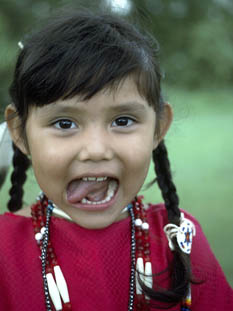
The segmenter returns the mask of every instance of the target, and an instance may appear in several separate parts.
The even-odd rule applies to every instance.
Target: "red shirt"
[[[129,292],[130,266],[130,221],[129,217],[113,224],[107,228],[95,230],[85,229],[76,224],[63,219],[52,216],[50,238],[68,286],[72,310],[89,311],[127,311]],[[22,311],[41,311],[46,310],[42,283],[40,251],[35,240],[31,218],[17,215],[6,213],[0,216],[0,310],[9,311],[13,310]],[[192,285],[192,311],[208,311],[233,310],[233,292],[228,284],[222,271],[208,244],[197,221],[190,215],[185,212],[186,217],[190,219],[196,226],[196,235],[193,240],[193,244],[191,256],[193,275],[204,283],[197,285]],[[167,239],[162,229],[167,223],[167,214],[163,205],[152,205],[147,211],[150,226],[151,256],[153,273],[157,273],[167,268],[172,258],[172,254],[168,247]],[[162,285],[167,286],[168,281],[165,274],[156,278]],[[178,305],[169,310],[181,311]]]

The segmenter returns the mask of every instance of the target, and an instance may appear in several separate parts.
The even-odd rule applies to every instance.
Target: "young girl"
[[[19,44],[20,51],[10,92],[12,104],[7,107],[5,115],[14,145],[12,184],[8,206],[10,211],[0,217],[0,310],[76,310],[87,311],[159,310],[165,308],[172,310],[229,310],[233,308],[233,294],[196,220],[187,213],[179,211],[179,200],[172,180],[166,147],[163,140],[172,120],[172,109],[162,98],[160,86],[161,76],[158,63],[156,42],[125,21],[111,15],[75,11],[52,20],[48,25]],[[154,163],[157,182],[166,204],[146,205],[137,195],[146,177],[152,157]],[[42,192],[31,207],[23,208],[23,185],[30,162]]]

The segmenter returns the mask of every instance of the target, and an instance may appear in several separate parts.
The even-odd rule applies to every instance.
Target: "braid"
[[[178,196],[176,192],[176,188],[172,180],[172,175],[171,173],[167,150],[164,141],[161,141],[157,148],[154,150],[152,155],[155,167],[155,172],[157,176],[157,181],[162,193],[162,194],[168,214],[168,220],[173,223],[179,226],[180,215],[180,211],[178,206],[179,204],[179,200]]]
[[[14,212],[18,210],[22,207],[23,193],[23,185],[26,179],[26,172],[29,166],[30,166],[30,162],[28,158],[13,144],[14,155],[13,156],[13,165],[14,169],[11,176],[11,180],[12,186],[9,192],[10,196],[10,199],[8,203],[8,209],[13,212]]]
[[[175,251],[173,253],[173,265],[171,271],[172,286],[169,290],[157,291],[152,290],[145,286],[145,284],[142,284],[143,291],[149,296],[153,299],[159,300],[160,302],[176,303],[180,302],[182,298],[185,298],[188,292],[189,288],[189,284],[191,280],[191,276],[190,259],[188,255],[182,252],[174,238]],[[176,192],[176,188],[172,180],[172,176],[169,163],[167,150],[164,141],[161,141],[157,148],[153,151],[153,155],[152,155],[155,167],[155,171],[157,176],[157,181],[162,193],[167,211],[168,217],[169,222],[178,225],[180,224],[180,211],[178,206],[179,202],[178,196]]]

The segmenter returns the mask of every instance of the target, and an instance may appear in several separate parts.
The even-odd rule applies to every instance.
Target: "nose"
[[[112,159],[114,154],[111,141],[110,136],[107,130],[102,128],[98,128],[93,126],[92,128],[86,129],[82,135],[81,142],[80,140],[81,146],[78,155],[79,162],[80,161],[92,161],[97,162],[105,160],[109,160],[108,161]]]

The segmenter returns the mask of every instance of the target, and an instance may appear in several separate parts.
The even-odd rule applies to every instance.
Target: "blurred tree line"
[[[205,87],[224,88],[232,85],[233,77],[233,0],[228,0],[128,0],[131,9],[120,14],[136,15],[144,27],[154,34],[160,43],[162,68],[165,74],[165,80],[168,85],[179,87],[197,89]],[[9,103],[8,90],[18,49],[17,43],[40,22],[40,20],[49,16],[53,8],[61,7],[65,5],[80,4],[86,7],[98,7],[115,2],[110,0],[87,0],[83,1],[53,0],[43,0],[39,1],[31,0],[1,0],[0,5],[0,99],[1,112],[5,105]]]

